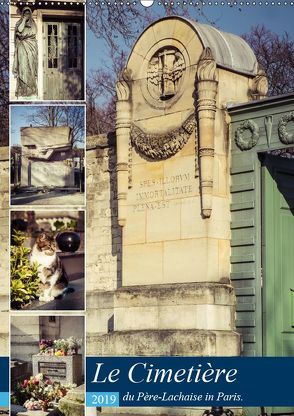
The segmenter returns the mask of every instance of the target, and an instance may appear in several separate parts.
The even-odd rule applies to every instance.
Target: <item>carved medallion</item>
[[[170,99],[176,95],[180,88],[184,72],[186,68],[184,57],[178,49],[173,47],[164,47],[157,51],[152,57],[149,62],[147,72],[147,88],[150,95],[156,100],[165,101]]]

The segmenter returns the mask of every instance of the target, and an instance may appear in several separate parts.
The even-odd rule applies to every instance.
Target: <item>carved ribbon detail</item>
[[[138,152],[153,160],[164,160],[174,155],[184,147],[193,131],[195,131],[196,123],[194,114],[191,114],[180,127],[163,134],[150,134],[143,131],[137,126],[134,123],[131,128],[131,139],[132,145],[136,148]]]

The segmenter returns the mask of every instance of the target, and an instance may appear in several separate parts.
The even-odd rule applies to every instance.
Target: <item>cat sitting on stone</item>
[[[68,280],[60,259],[57,254],[56,248],[56,243],[53,237],[50,236],[45,233],[41,233],[36,239],[30,255],[30,264],[38,264],[38,273],[41,284],[41,293],[39,297],[40,301],[48,302],[54,300],[55,298],[64,294],[68,286]]]

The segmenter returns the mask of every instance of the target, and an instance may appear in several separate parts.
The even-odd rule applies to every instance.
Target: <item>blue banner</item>
[[[8,407],[9,405],[9,358],[7,357],[0,357],[0,407]]]
[[[87,357],[87,407],[109,407],[113,406],[128,407],[146,406],[150,407],[171,406],[257,406],[279,406],[283,407],[294,406],[293,380],[294,370],[294,358],[270,357],[118,357]]]

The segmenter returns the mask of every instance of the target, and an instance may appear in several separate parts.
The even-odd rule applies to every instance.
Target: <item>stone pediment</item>
[[[145,29],[136,42],[130,54],[124,73],[117,85],[118,99],[132,102],[131,109],[131,122],[147,133],[165,135],[168,131],[178,129],[182,126],[183,122],[195,107],[197,86],[199,75],[199,68],[204,51],[209,51],[209,56],[214,74],[214,80],[218,81],[220,70],[228,78],[236,76],[247,78],[247,91],[253,88],[253,82],[259,71],[257,60],[251,48],[241,37],[218,30],[214,27],[181,17],[172,16],[158,20]],[[164,115],[166,123],[159,122]],[[204,77],[210,79],[209,74]]]
[[[153,36],[155,41],[159,41],[157,34],[162,32],[162,27],[169,26],[168,31],[169,39],[185,41],[185,37],[192,45],[196,40],[196,38],[193,39],[192,33],[198,37],[204,49],[209,47],[211,50],[217,65],[227,69],[248,75],[255,76],[258,70],[258,64],[254,52],[244,39],[234,34],[218,30],[216,27],[209,25],[200,23],[193,20],[178,16],[170,16],[161,19],[153,23],[143,31],[141,35],[138,39],[130,55],[129,63],[133,53],[139,53],[140,48],[146,43],[145,39],[146,35],[150,36],[150,31],[154,32]],[[184,65],[181,55],[184,47],[188,49],[184,42],[179,48],[179,66]],[[172,41],[170,48],[172,49],[175,45]],[[188,35],[189,29],[191,29],[190,35]]]

